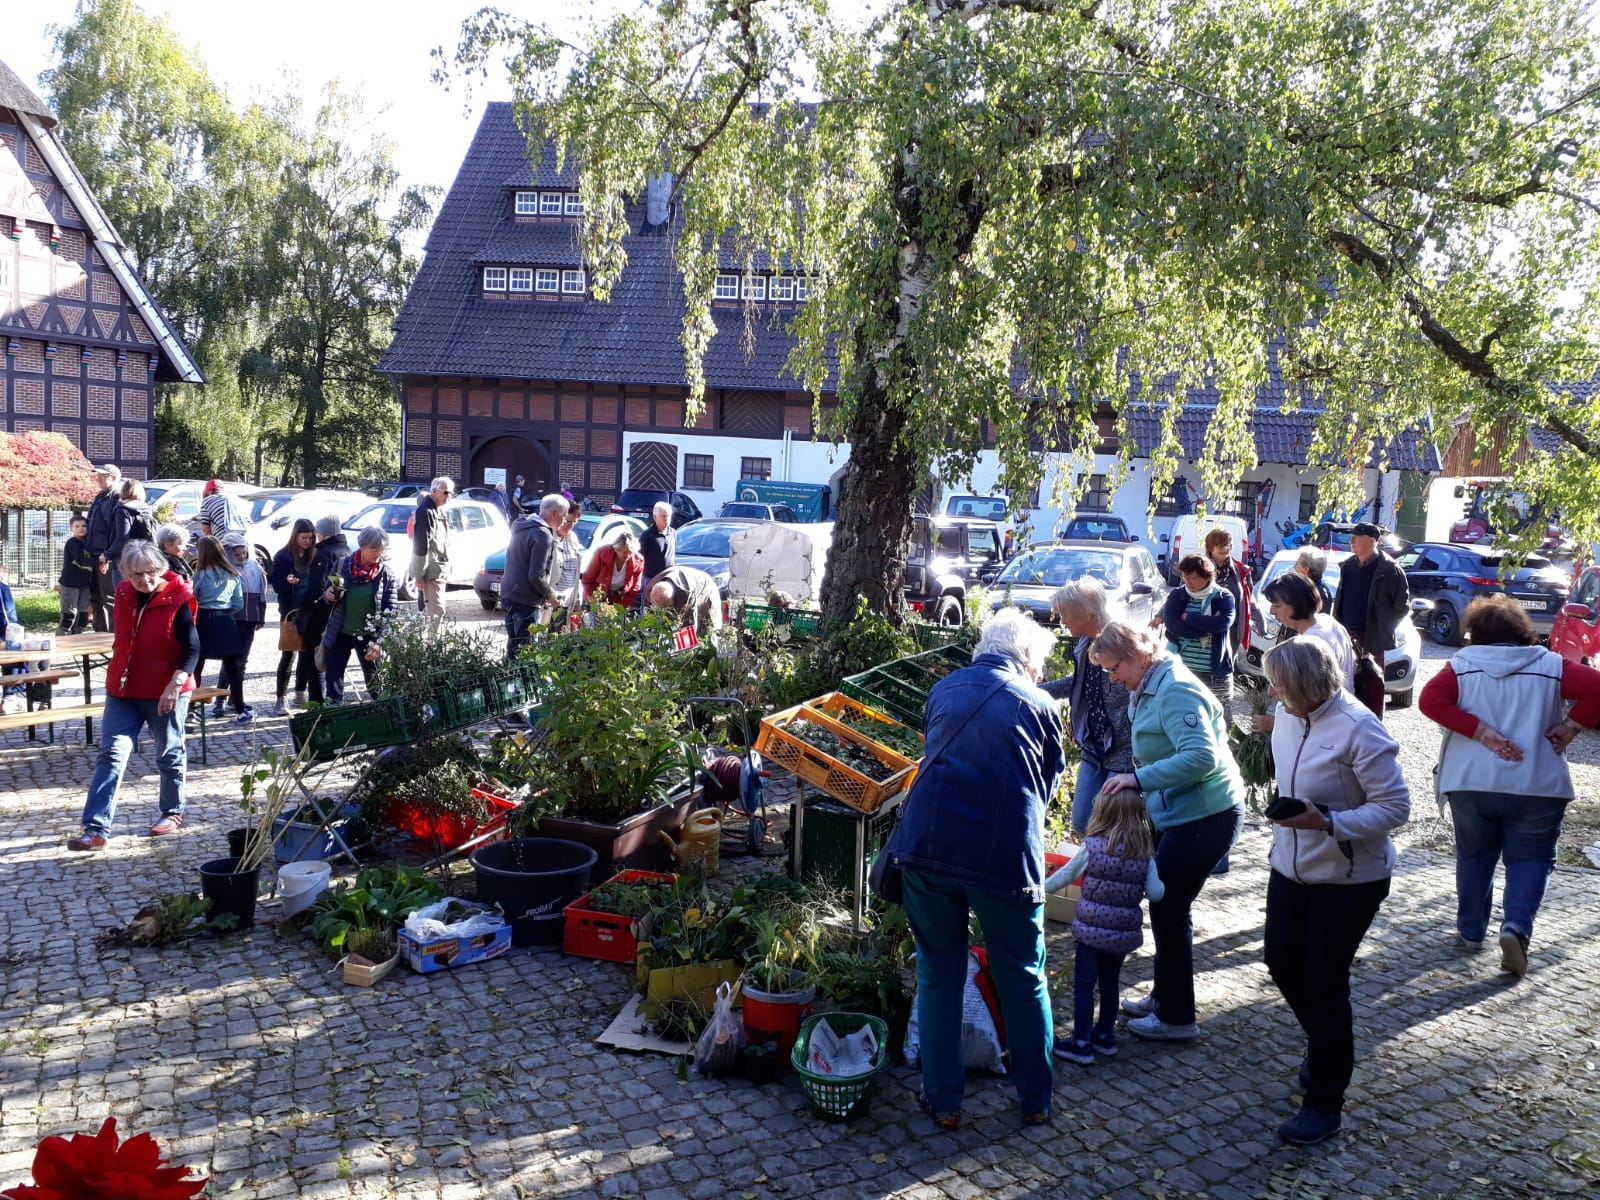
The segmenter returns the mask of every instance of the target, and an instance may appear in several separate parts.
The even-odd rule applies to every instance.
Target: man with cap
[[[1402,620],[1409,619],[1409,589],[1405,575],[1389,556],[1377,548],[1381,530],[1374,523],[1363,522],[1354,526],[1351,535],[1351,556],[1341,564],[1339,585],[1334,601],[1332,615],[1347,631],[1358,653],[1371,653],[1381,667],[1387,653],[1394,648],[1396,632]]]
[[[96,468],[93,473],[100,490],[90,505],[87,515],[88,528],[85,538],[85,546],[95,570],[95,581],[92,590],[92,627],[98,632],[111,632],[117,574],[106,554],[115,536],[116,514],[120,499],[121,471],[115,464],[105,464]]]
[[[206,483],[203,492],[204,498],[200,507],[199,517],[203,533],[222,541],[231,533],[243,534],[243,522],[238,517],[227,494],[218,480],[212,479]]]

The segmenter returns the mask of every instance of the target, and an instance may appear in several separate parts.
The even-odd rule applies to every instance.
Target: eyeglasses
[[[1102,669],[1108,674],[1113,674],[1119,670],[1124,660],[1119,660],[1114,663],[1101,662]]]

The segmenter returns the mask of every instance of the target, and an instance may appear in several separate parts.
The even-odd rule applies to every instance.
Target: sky
[[[143,0],[141,7],[152,16],[165,15],[181,40],[204,61],[214,80],[239,105],[258,95],[283,92],[286,75],[299,79],[299,93],[313,103],[329,79],[361,91],[372,128],[392,143],[403,184],[449,188],[487,100],[509,99],[509,86],[496,79],[475,81],[468,112],[464,92],[458,85],[448,92],[430,80],[433,47],[454,51],[462,20],[483,6],[486,0],[279,0],[267,5],[200,0]],[[78,0],[30,0],[23,14],[7,20],[0,58],[37,90],[39,72],[53,65],[51,26],[71,23]],[[617,10],[623,0],[496,0],[503,10],[549,25],[562,32],[576,32],[590,15]]]

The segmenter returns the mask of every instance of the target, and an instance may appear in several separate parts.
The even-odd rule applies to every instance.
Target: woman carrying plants
[[[331,577],[323,599],[331,606],[323,639],[326,695],[330,704],[343,702],[344,677],[351,654],[356,653],[368,691],[381,650],[371,633],[371,624],[380,615],[395,609],[395,582],[383,560],[389,536],[380,528],[370,525],[359,532],[357,551],[346,558]]]
[[[1184,664],[1156,643],[1149,632],[1115,621],[1106,626],[1090,650],[1091,659],[1131,692],[1133,771],[1109,777],[1101,792],[1107,795],[1130,787],[1142,791],[1156,834],[1156,864],[1166,895],[1149,905],[1155,952],[1153,991],[1147,997],[1123,1001],[1122,1009],[1131,1016],[1129,1033],[1151,1040],[1191,1041],[1198,1037],[1194,998],[1191,908],[1207,877],[1224,857],[1242,828],[1244,786],[1228,745],[1227,722],[1219,700]]]
[[[985,628],[972,663],[933,685],[926,704],[926,753],[899,824],[884,852],[904,873],[904,904],[917,948],[917,1014],[921,1032],[922,1106],[943,1129],[959,1127],[964,1089],[961,1025],[967,970],[969,913],[977,914],[1010,1040],[1011,1069],[1025,1120],[1039,1125],[1049,1121],[1052,1101],[1052,1017],[1044,965],[1044,830],[1046,809],[1066,766],[1058,704],[1036,686],[1053,644],[1052,636],[1019,609],[1002,609]]]
[[[1356,952],[1388,891],[1396,853],[1388,834],[1409,819],[1410,797],[1398,760],[1398,743],[1373,713],[1353,697],[1326,641],[1300,636],[1270,651],[1263,662],[1268,680],[1281,701],[1272,737],[1279,798],[1266,812],[1273,821],[1264,946],[1267,968],[1305,1033],[1308,1048],[1300,1073],[1302,1109],[1278,1127],[1279,1139],[1294,1145],[1312,1145],[1336,1134],[1355,1058],[1349,972]]]
[[[195,685],[201,649],[194,598],[185,582],[169,569],[161,552],[149,541],[129,542],[117,566],[123,578],[115,593],[115,639],[106,677],[106,696],[101,728],[101,745],[82,816],[82,833],[66,843],[69,851],[92,852],[104,849],[113,823],[120,782],[140,729],[148,726],[155,748],[160,778],[159,796],[160,818],[149,830],[151,837],[171,835],[184,823],[186,758],[183,725],[189,695]]]
[[[1071,731],[1080,751],[1071,812],[1071,829],[1081,837],[1088,824],[1097,798],[1108,776],[1132,769],[1131,731],[1126,690],[1089,659],[1090,643],[1108,623],[1105,586],[1097,579],[1087,577],[1064,583],[1051,598],[1052,609],[1075,641],[1073,649],[1074,670],[1070,677],[1042,682],[1039,687],[1054,698],[1068,700]]]
[[[231,701],[241,723],[249,722],[243,694],[242,650],[237,623],[244,615],[244,590],[239,570],[215,537],[202,536],[198,544],[197,566],[191,585],[199,607],[198,616],[202,655],[195,676],[203,679],[205,662],[209,659],[220,659],[222,666],[217,686],[231,688]]]
[[[285,715],[285,703],[292,666],[294,670],[295,694],[294,703],[297,708],[305,706],[308,687],[320,701],[321,687],[314,668],[313,653],[299,633],[297,618],[309,592],[315,552],[316,535],[314,525],[309,519],[302,517],[295,520],[288,544],[274,556],[271,581],[280,609],[279,644],[280,658],[277,666],[275,716]]]
[[[630,608],[635,604],[643,583],[643,558],[637,538],[625,529],[609,544],[598,549],[582,576],[583,601],[586,606],[591,602],[598,591],[608,603]]]

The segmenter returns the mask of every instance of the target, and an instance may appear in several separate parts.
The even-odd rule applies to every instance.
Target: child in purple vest
[[[1055,1039],[1054,1055],[1082,1065],[1092,1065],[1096,1054],[1110,1057],[1117,1052],[1114,1024],[1119,1002],[1120,971],[1127,954],[1142,944],[1143,899],[1160,900],[1165,891],[1155,863],[1153,841],[1142,792],[1126,789],[1098,799],[1087,828],[1085,844],[1069,863],[1046,879],[1046,891],[1055,891],[1082,875],[1082,890],[1071,929],[1075,944],[1073,1037]],[[1100,1021],[1094,1022],[1096,985],[1100,1001]]]

